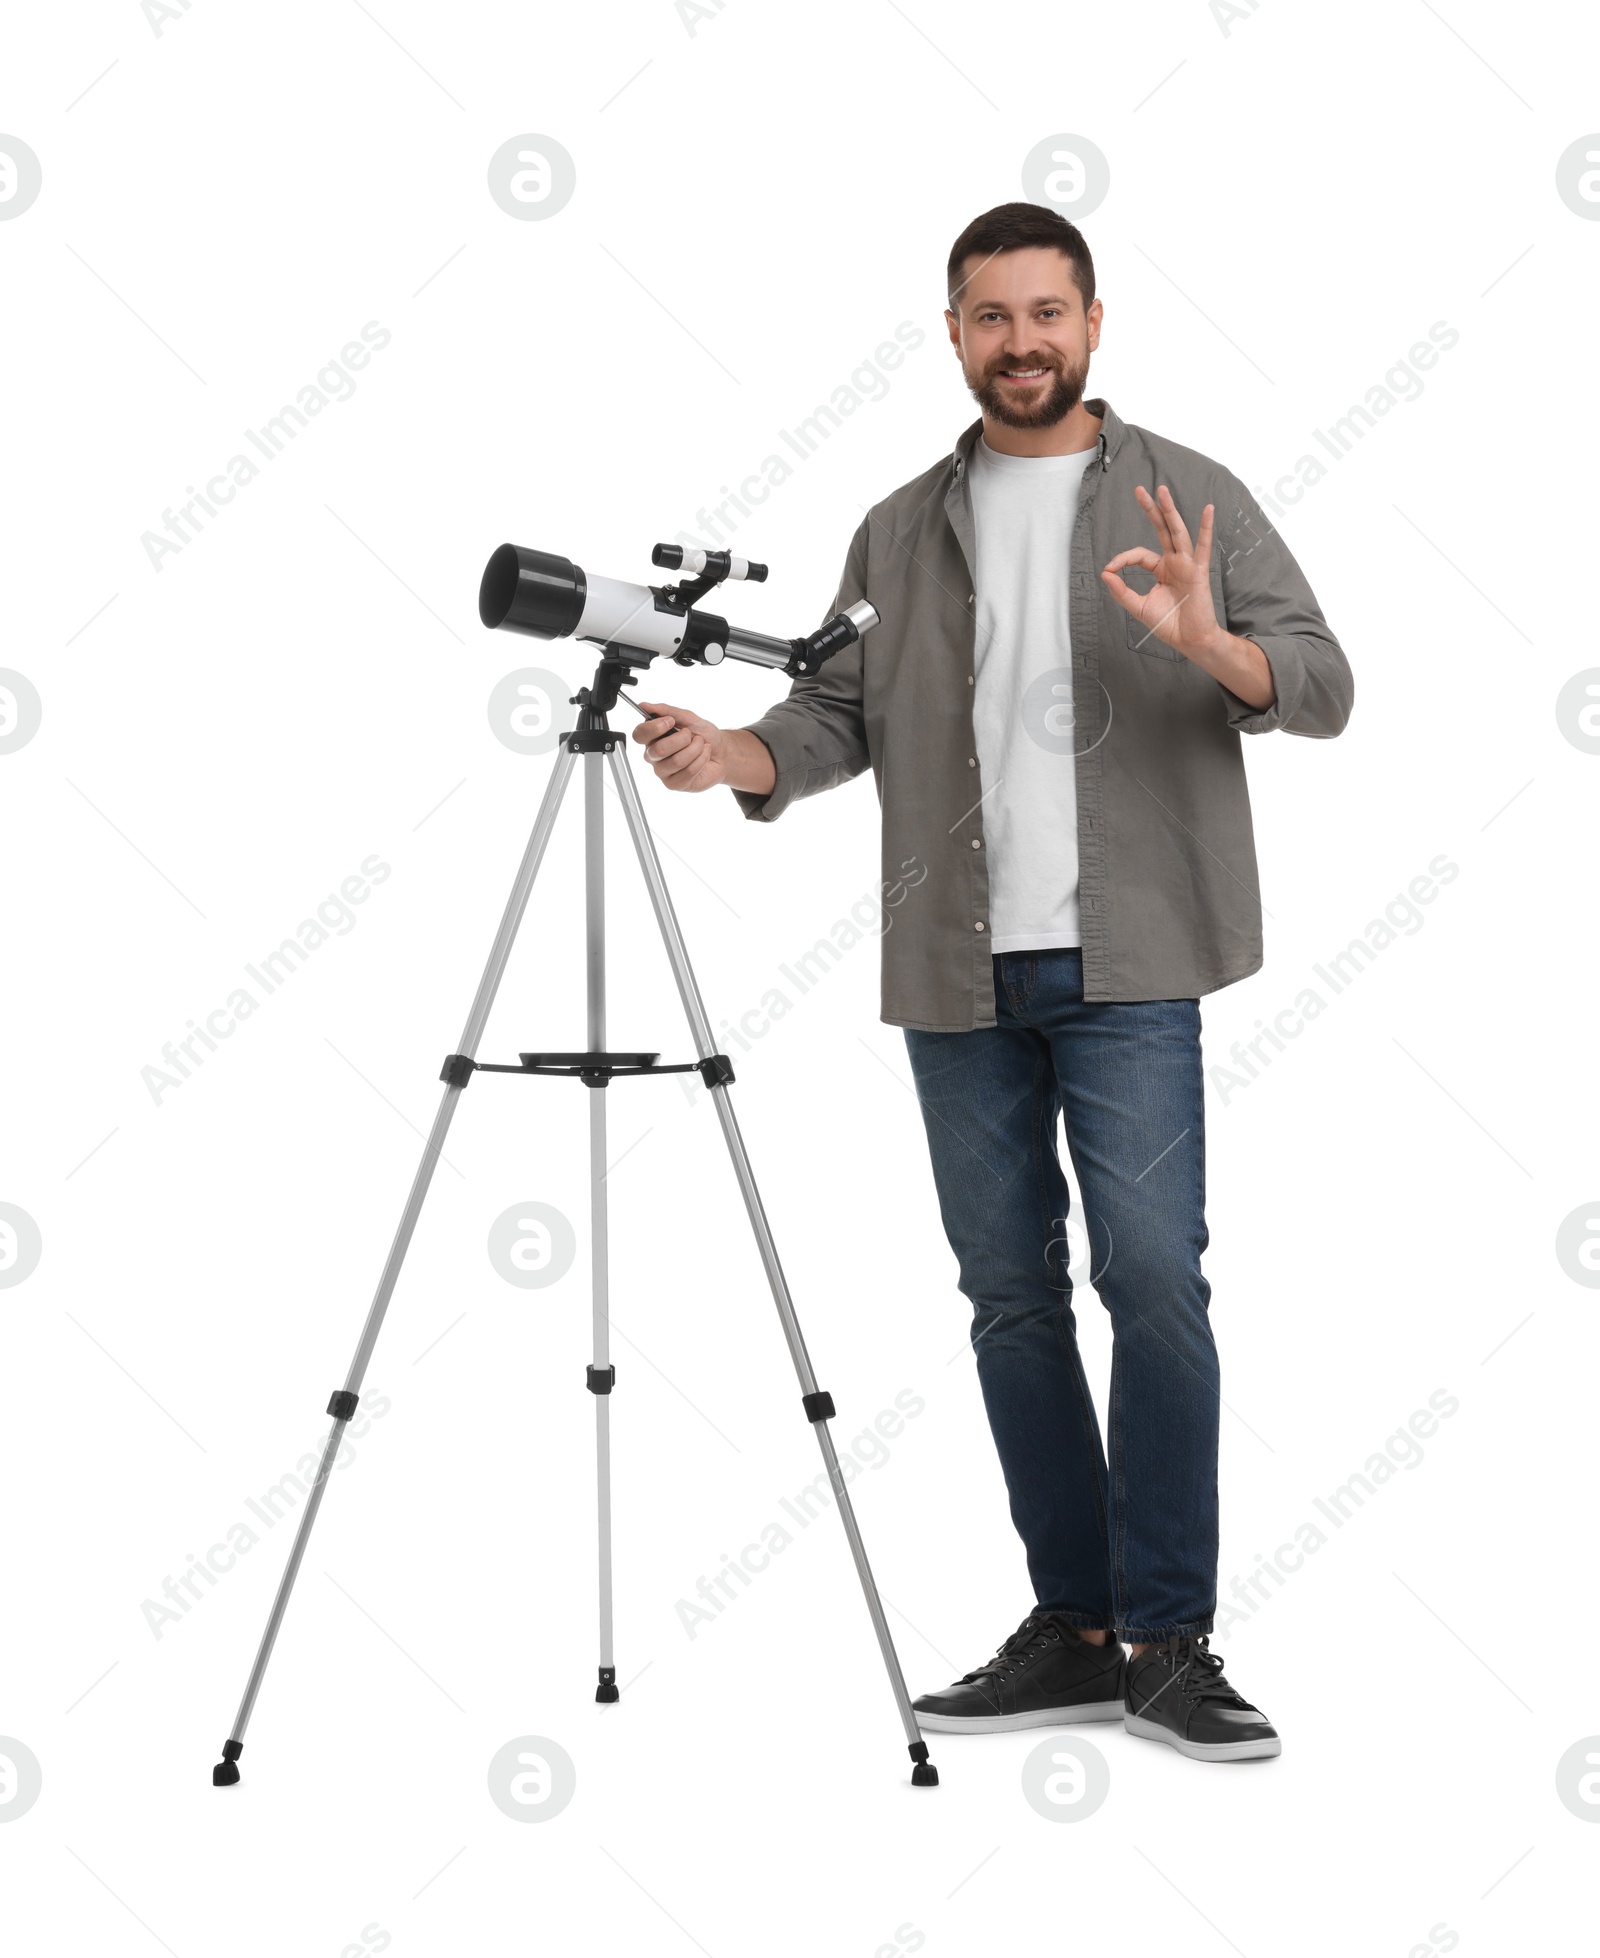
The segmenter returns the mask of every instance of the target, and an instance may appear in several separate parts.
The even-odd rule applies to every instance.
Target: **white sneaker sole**
[[[1124,1720],[1125,1701],[1118,1699],[1075,1706],[1036,1710],[1011,1715],[963,1716],[929,1713],[913,1710],[920,1729],[924,1732],[986,1734],[1016,1731],[1034,1728]]]
[[[1182,1739],[1164,1726],[1128,1712],[1124,1720],[1125,1731],[1136,1736],[1163,1743],[1190,1758],[1211,1761],[1238,1760],[1275,1757],[1281,1754],[1281,1740],[1276,1736],[1257,1740],[1205,1745]]]

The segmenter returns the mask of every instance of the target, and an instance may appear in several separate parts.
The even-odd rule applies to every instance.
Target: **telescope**
[[[657,543],[652,563],[687,575],[676,585],[646,587],[590,576],[568,559],[506,543],[493,553],[483,574],[478,604],[483,625],[547,640],[574,636],[602,647],[594,680],[571,696],[577,725],[561,733],[544,795],[460,1040],[439,1071],[445,1089],[348,1373],[328,1403],[329,1431],[232,1729],[211,1774],[215,1787],[238,1784],[244,1739],[347,1425],[357,1414],[367,1370],[462,1092],[479,1076],[577,1079],[588,1092],[592,1360],[584,1384],[594,1400],[599,1642],[597,1704],[620,1700],[613,1632],[610,1412],[618,1372],[610,1357],[607,1101],[615,1084],[641,1077],[697,1073],[714,1105],[795,1371],[804,1420],[813,1429],[882,1657],[918,1788],[939,1784],[893,1642],[831,1431],[836,1403],[818,1384],[732,1104],[733,1062],[717,1045],[630,766],[627,740],[606,719],[634,668],[664,656],[685,665],[737,659],[796,676],[809,675],[879,622],[870,603],[854,603],[807,637],[783,640],[737,628],[697,604],[724,580],[764,582],[768,568],[727,553]],[[584,929],[586,1045],[581,1049],[522,1051],[516,1065],[477,1057],[568,784],[581,762],[584,800]],[[608,773],[628,828],[694,1044],[693,1060],[663,1062],[658,1051],[612,1050],[607,1041],[605,787]],[[555,1814],[570,1794],[554,1797],[565,1755],[549,1741],[509,1741],[490,1765],[490,1791],[508,1814],[515,1812],[496,1781],[501,1762],[543,1760],[524,1746],[553,1753],[549,1789],[529,1797],[527,1821]],[[498,1221],[529,1230],[518,1205]],[[481,1421],[483,1397],[475,1392],[470,1415]],[[555,942],[571,944],[578,935],[566,928]]]
[[[641,666],[662,655],[681,665],[718,665],[725,657],[782,671],[791,678],[816,673],[827,659],[857,641],[880,620],[874,606],[862,600],[834,616],[809,636],[781,639],[731,625],[727,619],[698,608],[700,599],[725,580],[764,582],[768,567],[727,553],[659,543],[652,548],[653,565],[690,574],[676,585],[642,586],[591,575],[565,557],[505,543],[488,560],[480,586],[479,609],[482,624],[547,640],[570,636],[603,644],[607,652]]]

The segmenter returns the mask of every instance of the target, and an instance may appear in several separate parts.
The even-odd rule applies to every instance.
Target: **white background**
[[[194,3],[155,30],[134,0],[15,10],[0,45],[0,125],[42,159],[39,201],[0,230],[8,407],[4,652],[43,699],[40,732],[1,760],[8,935],[1,1191],[43,1234],[38,1270],[0,1298],[5,1510],[0,1730],[41,1762],[41,1798],[0,1832],[12,1949],[143,1954],[537,1951],[988,1953],[1012,1944],[1264,1954],[1570,1950],[1599,1837],[1558,1799],[1557,1761],[1600,1726],[1591,1548],[1596,1296],[1557,1262],[1560,1223],[1600,1194],[1593,1138],[1593,826],[1600,761],[1563,736],[1556,695],[1599,659],[1589,573],[1596,226],[1557,197],[1556,159],[1597,124],[1593,24],[1544,8],[1264,5],[1223,25],[1202,0],[1117,10],[965,10],[947,0],[568,7]],[[1358,705],[1342,740],[1249,744],[1268,933],[1265,971],[1204,1003],[1213,1065],[1443,852],[1460,876],[1302,1038],[1243,1090],[1209,1092],[1212,1313],[1223,1360],[1223,1597],[1441,1389],[1460,1402],[1423,1451],[1216,1645],[1286,1738],[1278,1762],[1218,1769],[1096,1727],[1110,1795],[1081,1821],[1036,1814],[1020,1780],[1039,1735],[937,1741],[940,1789],[917,1791],[837,1522],[814,1523],[691,1639],[676,1607],[819,1469],[712,1111],[671,1080],[612,1088],[619,1707],[596,1708],[583,1091],[485,1076],[464,1099],[368,1381],[390,1404],[331,1485],[232,1791],[210,1786],[290,1536],[282,1522],[168,1623],[144,1609],[321,1439],[550,765],[495,739],[487,696],[518,666],[587,677],[578,649],[485,634],[474,609],[482,561],[507,536],[629,579],[909,320],[927,340],[737,534],[773,571],[722,609],[783,635],[821,619],[861,509],[944,454],[974,411],[941,334],[945,253],[972,215],[1021,194],[1022,158],[1052,134],[1088,137],[1110,159],[1110,194],[1085,220],[1106,310],[1091,392],[1268,486],[1440,320],[1460,342],[1280,523],[1353,662]],[[870,938],[738,1060],[735,1099],[842,1447],[905,1393],[925,1404],[854,1488],[913,1693],[976,1665],[1028,1608],[898,1032],[881,1024]],[[713,1021],[743,1013],[878,877],[870,777],[758,828],[723,794],[671,798],[640,776]],[[579,800],[570,797],[482,1052],[581,1044]],[[391,342],[258,479],[157,571],[139,540],[373,320]],[[140,1075],[374,852],[393,873],[277,994],[158,1104]],[[678,1003],[611,800],[612,1044],[689,1052]],[[558,1285],[515,1289],[488,1262],[492,1220],[535,1199],[575,1221],[580,1255]],[[564,1812],[522,1827],[488,1799],[490,1757],[526,1734],[558,1742],[578,1775]],[[519,223],[488,196],[488,158],[519,133],[555,138],[577,164],[567,208]],[[759,671],[666,671],[646,691],[743,722],[782,690]],[[1097,1381],[1110,1348],[1089,1294],[1079,1312]]]

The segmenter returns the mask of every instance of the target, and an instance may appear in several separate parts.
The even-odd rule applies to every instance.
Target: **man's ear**
[[[947,308],[944,316],[947,323],[947,329],[951,345],[959,351],[960,345],[960,322],[955,312]]]
[[[1087,345],[1091,352],[1098,349],[1103,313],[1102,304],[1098,296],[1088,310],[1086,317],[1087,327]]]

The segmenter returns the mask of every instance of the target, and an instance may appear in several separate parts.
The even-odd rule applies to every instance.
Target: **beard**
[[[984,413],[1004,425],[1020,429],[1051,427],[1065,418],[1082,400],[1088,376],[1088,358],[1075,367],[1064,357],[1043,350],[1023,361],[1005,355],[993,363],[983,379],[970,389]],[[1047,368],[1044,378],[1034,386],[1027,401],[996,378],[999,374],[1040,366]]]

